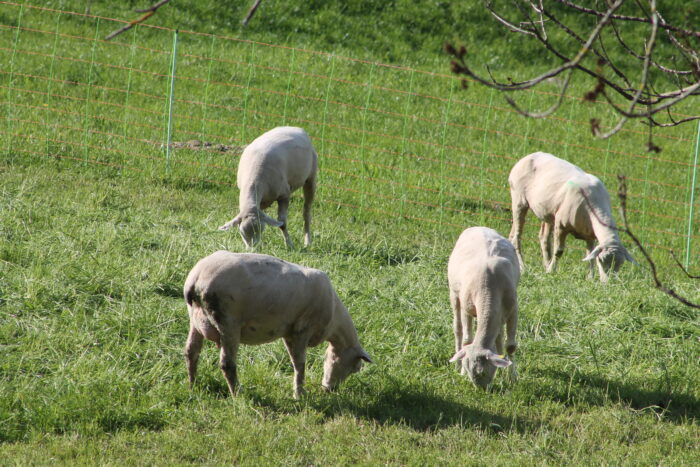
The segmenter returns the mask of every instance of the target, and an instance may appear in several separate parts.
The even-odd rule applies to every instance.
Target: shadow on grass
[[[694,395],[664,389],[654,390],[649,390],[635,384],[613,381],[597,375],[577,372],[573,375],[564,371],[550,369],[539,372],[543,377],[560,380],[565,384],[548,386],[542,396],[568,404],[574,402],[581,402],[593,405],[601,405],[606,400],[629,406],[635,410],[646,410],[651,411],[659,416],[674,422],[683,423],[689,419],[698,420],[700,416],[700,401]],[[574,385],[568,390],[571,381]]]
[[[321,396],[312,393],[300,405],[294,401],[286,402],[272,398],[265,394],[256,392],[247,392],[246,396],[257,405],[273,411],[286,413],[299,411],[306,407],[311,408],[323,414],[324,418],[329,419],[345,414],[349,414],[362,419],[371,420],[383,425],[398,425],[407,426],[417,431],[433,431],[450,427],[469,428],[477,427],[495,434],[506,431],[531,432],[542,426],[542,421],[531,421],[520,417],[508,417],[477,409],[437,395],[406,388],[388,387],[377,393],[371,394],[365,398],[347,397],[342,394],[342,389],[337,393]]]

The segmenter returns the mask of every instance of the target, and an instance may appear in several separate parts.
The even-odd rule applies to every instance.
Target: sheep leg
[[[548,269],[552,259],[552,226],[547,222],[542,222],[540,230],[539,235],[540,244],[542,253],[544,266],[546,270]]]
[[[589,270],[588,277],[589,279],[593,279],[595,274],[595,267],[594,262],[597,263],[597,261],[589,261]],[[587,256],[593,251],[595,244],[595,240],[588,240],[586,249],[587,251]]]
[[[470,303],[470,306],[466,307],[462,316],[462,322],[464,327],[462,331],[464,336],[466,333],[466,339],[462,342],[462,346],[466,346],[472,344],[474,337],[474,316],[475,308]],[[465,375],[467,371],[466,364],[465,360],[462,360],[461,374]]]
[[[513,222],[509,238],[510,242],[514,245],[519,263],[521,271],[525,271],[525,266],[521,251],[521,237],[529,205],[520,203],[516,198],[512,191],[510,196],[513,198],[512,207]]]
[[[306,182],[303,187],[304,197],[303,215],[304,219],[304,229],[305,233],[304,240],[304,245],[307,247],[311,245],[312,238],[310,225],[311,223],[311,209],[315,194],[316,186],[316,179],[315,175]]]
[[[557,225],[555,225],[554,230],[554,240],[553,247],[554,253],[552,256],[547,272],[554,272],[556,269],[557,263],[559,259],[563,254],[565,246],[565,241],[567,233]]]
[[[293,243],[290,238],[288,232],[287,228],[287,224],[289,201],[289,197],[284,197],[277,200],[278,206],[278,220],[283,223],[280,228],[284,237],[286,244],[288,248],[292,249],[294,248]]]
[[[231,325],[232,326],[222,326],[223,329],[226,329],[230,332],[221,332],[220,340],[221,344],[220,357],[220,366],[227,382],[231,395],[235,396],[238,390],[237,368],[236,361],[237,353],[240,342],[240,327]]]
[[[197,370],[197,366],[204,339],[202,334],[201,334],[191,325],[185,348],[185,356],[189,379],[189,386],[191,390],[193,387]]]
[[[511,382],[517,381],[517,373],[516,366],[513,355],[517,349],[516,333],[518,317],[518,310],[517,303],[514,298],[511,312],[509,317],[506,322],[506,352],[509,358],[512,363],[510,367],[509,376]]]
[[[455,339],[455,353],[459,351],[462,347],[463,330],[462,329],[460,303],[458,295],[451,290],[450,291],[450,299],[451,307],[453,311],[453,331]],[[461,366],[461,362],[457,360],[456,365],[458,371]]]
[[[284,338],[285,346],[292,362],[295,374],[293,387],[294,393],[294,398],[298,399],[305,394],[304,384],[305,376],[305,363],[308,340],[297,336],[290,338]]]

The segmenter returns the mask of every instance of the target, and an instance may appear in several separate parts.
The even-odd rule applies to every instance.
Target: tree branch
[[[104,40],[110,40],[115,37],[129,30],[138,24],[142,23],[155,14],[156,11],[162,6],[168,3],[171,0],[160,0],[160,1],[149,7],[145,9],[135,10],[135,12],[140,13],[145,13],[142,17],[128,23],[120,29],[114,31],[106,36]]]

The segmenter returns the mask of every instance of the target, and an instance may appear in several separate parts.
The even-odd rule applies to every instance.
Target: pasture
[[[448,72],[445,56],[398,33],[381,39],[361,25],[368,12],[348,7],[341,19],[328,7],[315,15],[298,1],[290,11],[279,2],[266,3],[246,33],[227,23],[209,2],[173,5],[150,21],[170,29],[139,27],[109,43],[98,40],[119,24],[84,14],[84,2],[66,1],[58,8],[78,15],[7,3],[0,4],[0,63],[11,64],[0,71],[0,407],[0,459],[9,464],[99,463],[116,464],[388,464],[579,463],[693,465],[700,456],[699,315],[652,289],[647,265],[624,267],[618,278],[605,285],[586,279],[583,246],[572,238],[556,273],[546,276],[540,266],[536,219],[529,215],[523,242],[528,269],[519,286],[518,366],[520,381],[511,385],[498,373],[490,392],[479,391],[448,362],[454,349],[446,277],[447,258],[462,228],[488,225],[507,235],[511,225],[506,173],[515,161],[531,151],[548,150],[602,177],[614,199],[618,171],[629,176],[631,223],[657,260],[664,278],[681,293],[698,301],[698,286],[675,269],[667,250],[689,255],[691,270],[698,271],[699,222],[688,218],[694,127],[681,127],[659,134],[660,155],[644,152],[645,130],[632,125],[613,141],[592,140],[586,121],[604,111],[572,99],[556,117],[537,122],[516,117],[496,94],[473,86],[464,92]],[[292,399],[292,368],[282,342],[241,349],[238,359],[242,393],[230,399],[213,344],[204,346],[195,390],[189,391],[182,352],[189,326],[181,289],[186,275],[198,259],[216,250],[245,251],[238,233],[216,230],[237,211],[236,168],[240,148],[266,129],[283,124],[304,126],[319,152],[319,187],[314,208],[314,244],[308,249],[288,250],[276,229],[267,229],[257,251],[326,271],[352,316],[363,345],[374,360],[332,395],[320,391],[324,345],[311,350],[307,362],[307,398]],[[415,38],[450,39],[436,13],[396,1],[395,12],[374,11],[382,28],[396,31],[408,17],[415,18]],[[200,141],[226,145],[228,152],[186,143],[166,149],[173,33],[180,26],[171,134],[174,142]],[[290,206],[290,234],[298,247],[302,239],[301,196],[296,192]],[[131,19],[130,5],[114,8],[92,1],[92,15]],[[528,73],[526,60],[508,55],[493,60],[496,67],[516,66]],[[477,7],[466,6],[453,14],[464,24]],[[532,93],[529,103],[545,107],[552,96]],[[226,12],[239,19],[245,5]],[[633,256],[640,253],[623,237]]]

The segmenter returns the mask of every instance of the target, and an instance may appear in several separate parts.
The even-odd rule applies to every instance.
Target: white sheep
[[[261,135],[243,150],[239,164],[237,175],[237,185],[239,189],[239,214],[218,229],[225,230],[238,225],[243,240],[248,247],[254,246],[259,240],[266,224],[276,227],[280,227],[288,247],[294,248],[287,230],[287,220],[289,201],[292,192],[303,186],[304,198],[303,214],[305,226],[304,245],[309,246],[312,240],[310,227],[311,219],[311,208],[316,188],[317,154],[312,145],[309,137],[303,129],[295,127],[277,127]],[[273,219],[262,211],[276,201],[278,205],[278,220]]]
[[[189,273],[184,286],[184,294],[190,318],[190,328],[185,350],[190,386],[194,383],[199,355],[205,338],[214,342],[220,349],[220,365],[228,384],[231,395],[235,395],[237,388],[236,360],[239,344],[258,345],[282,338],[294,367],[294,396],[298,399],[304,392],[306,349],[328,341],[324,365],[323,388],[330,391],[334,389],[351,374],[360,370],[363,361],[373,361],[360,345],[357,333],[350,315],[334,290],[326,274],[321,271],[287,262],[268,255],[219,251],[200,260]]]
[[[553,272],[565,248],[565,238],[569,234],[586,241],[588,255],[582,260],[590,262],[590,277],[594,274],[593,259],[597,263],[601,281],[608,281],[608,271],[617,272],[625,261],[636,262],[621,243],[613,220],[609,195],[601,180],[572,164],[547,153],[537,152],[523,158],[515,164],[510,173],[509,180],[512,202],[513,224],[509,238],[515,247],[521,266],[524,270],[520,240],[528,208],[542,221],[539,237],[546,272]],[[597,239],[598,245],[593,248]]]
[[[484,227],[471,227],[462,232],[450,256],[448,264],[448,276],[451,304],[454,314],[453,328],[455,337],[455,353],[450,362],[462,360],[462,374],[467,373],[474,384],[484,389],[491,383],[497,368],[510,367],[510,376],[513,381],[517,376],[512,355],[517,350],[516,333],[518,310],[516,288],[519,282],[520,272],[515,250],[511,243],[494,230]],[[506,350],[509,359],[503,358],[503,330],[504,324],[507,332]],[[474,316],[477,320],[476,334],[473,330]]]

